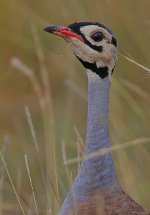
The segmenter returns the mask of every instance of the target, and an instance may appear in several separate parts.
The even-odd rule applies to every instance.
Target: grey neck
[[[88,78],[88,112],[87,133],[85,151],[85,156],[93,152],[97,152],[104,148],[110,148],[109,125],[109,121],[108,117],[109,117],[108,103],[109,99],[110,81],[109,77],[102,79],[96,74],[89,70],[87,70]],[[73,185],[73,190],[76,195],[77,199],[83,197],[88,196],[88,192],[100,189],[107,189],[115,187],[119,187],[118,184],[113,160],[111,152],[102,156],[98,156],[87,160],[83,160],[79,173]]]
[[[102,156],[93,157],[87,160],[83,160],[81,166],[79,173],[74,182],[71,190],[68,194],[64,202],[60,211],[59,215],[64,215],[69,214],[72,209],[76,210],[77,204],[86,203],[89,199],[94,198],[94,195],[103,191],[108,191],[107,194],[109,195],[113,195],[121,189],[118,183],[113,160],[111,153],[108,153]],[[108,117],[109,113],[108,108],[110,81],[109,76],[102,79],[95,73],[87,69],[88,77],[88,121],[86,143],[84,155],[86,156],[91,153],[99,151],[104,148],[109,148],[110,146],[109,130],[108,121]]]

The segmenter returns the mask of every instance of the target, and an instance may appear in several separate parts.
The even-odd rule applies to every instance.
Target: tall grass
[[[16,0],[12,2],[2,0],[0,17],[1,23],[0,32],[1,54],[0,65],[0,96],[1,100],[0,115],[1,160],[0,165],[0,210],[19,211],[26,214],[30,213],[39,214],[57,214],[63,200],[71,186],[73,180],[78,171],[83,155],[86,127],[87,103],[87,79],[84,70],[65,43],[57,38],[45,34],[42,29],[49,24],[65,24],[85,20],[99,21],[108,25],[114,30],[119,41],[119,47],[121,55],[112,80],[110,108],[110,127],[113,153],[120,182],[126,191],[135,199],[149,209],[150,177],[149,165],[150,161],[150,149],[149,144],[150,132],[149,127],[150,123],[149,74],[150,63],[149,58],[149,9],[150,3],[146,0],[141,3],[127,0],[123,2],[118,0],[106,1],[68,1],[63,2],[57,1],[22,1]],[[4,137],[9,136],[10,141],[3,141]],[[108,152],[105,150],[97,155]],[[6,142],[10,142],[6,148]]]

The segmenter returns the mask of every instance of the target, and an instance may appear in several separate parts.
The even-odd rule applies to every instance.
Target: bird
[[[116,37],[112,30],[106,26],[98,22],[75,22],[71,24],[62,26],[51,25],[43,29],[44,31],[60,36],[68,43],[74,54],[84,67],[86,70],[88,81],[88,103],[87,126],[86,142],[84,152],[84,158],[81,164],[79,172],[74,181],[69,192],[66,197],[60,209],[59,215],[150,215],[149,211],[145,209],[128,195],[123,189],[119,182],[117,175],[111,150],[107,153],[105,153],[101,156],[88,156],[90,155],[104,149],[108,149],[111,147],[109,129],[109,95],[112,75],[118,58],[118,45]]]

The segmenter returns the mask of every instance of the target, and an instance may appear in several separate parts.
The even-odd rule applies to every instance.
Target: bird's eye
[[[102,33],[100,32],[95,32],[97,33],[93,33],[91,36],[92,39],[96,42],[101,42],[99,41],[103,40],[104,37]]]

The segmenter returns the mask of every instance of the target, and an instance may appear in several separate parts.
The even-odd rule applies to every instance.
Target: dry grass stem
[[[141,68],[149,73],[150,73],[150,68],[147,67],[137,62],[133,59],[130,57],[128,57],[124,55],[120,54],[120,56],[124,57],[125,59],[134,64]]]
[[[4,158],[2,153],[0,150],[0,156],[5,169],[8,177],[10,181],[12,187],[15,195],[17,199],[19,205],[23,215],[25,215],[25,212],[22,205],[17,192],[14,184],[8,169]]]
[[[118,91],[121,96],[125,101],[131,109],[132,110],[134,110],[134,112],[136,115],[141,121],[145,127],[146,129],[148,125],[149,127],[149,121],[148,123],[147,117],[143,111],[143,108],[139,105],[137,101],[128,91],[121,83],[114,79],[113,81],[114,83],[114,88]]]
[[[62,153],[63,161],[66,162],[67,161],[66,150],[65,143],[63,139],[61,143],[63,144],[61,144],[62,146]]]
[[[77,137],[77,141],[80,152],[83,154],[84,150],[84,145],[83,140],[81,136],[79,131],[78,130],[76,126],[73,127],[75,133]]]
[[[37,154],[36,159],[37,157],[37,164],[39,164],[39,166],[41,173],[43,181],[43,185],[45,186],[45,180],[46,182],[45,177],[45,173],[43,169],[43,167],[41,163],[41,159],[40,155],[42,154],[40,154],[39,145],[37,139],[36,133],[34,127],[32,120],[31,114],[29,110],[28,106],[25,106],[25,111],[27,118],[27,122],[28,122],[31,133],[31,134],[33,141]]]
[[[21,194],[22,186],[22,168],[19,167],[17,170],[17,175],[16,184],[16,188],[19,194],[20,192]]]
[[[76,141],[77,147],[77,151],[78,165],[78,172],[79,174],[80,166],[80,152],[79,143],[80,142]]]
[[[2,214],[3,197],[3,193],[4,181],[4,165],[0,165],[0,214]],[[8,148],[9,143],[10,145],[10,140],[8,135],[5,135],[4,140],[2,147],[2,151],[1,152],[4,157]]]
[[[28,106],[25,106],[25,114],[26,112],[27,121],[29,125],[31,133],[31,137],[32,136],[36,151],[38,152],[39,151],[39,147],[37,139],[35,130],[33,124],[30,112]]]
[[[60,206],[59,193],[58,179],[57,166],[56,157],[55,144],[53,141],[53,147],[54,161],[54,166],[55,178],[56,184],[55,182],[56,186],[56,195],[58,202],[59,208]]]
[[[34,24],[31,25],[31,30],[32,32],[35,45],[37,57],[38,57],[40,67],[42,80],[43,81],[43,85],[45,88],[45,92],[49,94],[50,93],[49,89],[50,91],[50,85],[48,73],[45,61],[44,53],[41,45],[40,39],[38,33]],[[49,99],[52,97],[50,96],[48,99]]]
[[[28,68],[29,67],[25,65],[19,58],[15,57],[14,57],[10,60],[10,64],[15,68],[21,72],[26,76],[28,77],[31,82],[33,87],[34,87],[35,93],[37,94],[41,107],[42,108],[43,108],[44,102],[42,98],[43,98],[42,88],[41,87],[38,80],[37,79],[32,69]]]
[[[60,205],[58,197],[57,192],[53,183],[50,177],[48,175],[48,179],[53,191],[54,196],[55,195],[57,202],[57,203],[59,206],[60,208]],[[49,201],[50,203],[50,199],[49,196],[47,196]],[[47,193],[48,193],[48,192],[47,191]],[[48,208],[48,210],[49,210],[49,209]]]
[[[51,118],[49,119],[52,126],[53,127],[54,127],[53,110],[52,102],[51,87],[49,79],[48,71],[46,66],[44,53],[42,47],[38,33],[34,24],[31,25],[31,30],[33,35],[36,51],[36,52],[39,62],[41,72],[41,76],[43,84],[44,90],[44,100],[47,106],[44,106],[48,108],[49,113],[51,113]]]
[[[138,86],[134,84],[127,80],[122,80],[122,83],[128,88],[134,92],[138,95],[145,99],[148,99],[150,96],[150,95]]]
[[[126,148],[137,145],[144,144],[150,142],[150,137],[146,137],[148,138],[140,138],[136,139],[133,141],[128,142],[124,144],[121,144],[113,146],[109,148],[105,148],[99,151],[91,153],[84,157],[69,159],[64,161],[64,164],[67,165],[68,165],[79,162],[80,159],[80,161],[84,160],[87,160],[93,158],[93,157],[102,156],[106,154],[114,151],[121,150],[125,148]]]
[[[35,206],[36,212],[37,215],[39,214],[38,210],[37,203],[34,190],[32,181],[29,167],[27,155],[26,154],[24,155],[25,161],[27,172],[29,179],[30,184],[32,192],[34,202]]]
[[[62,147],[62,152],[63,162],[65,163],[67,160],[66,151],[65,142],[63,139],[61,143]],[[69,170],[67,165],[66,164],[65,169],[68,181],[69,187],[71,187],[70,175]]]
[[[76,146],[77,144],[77,151],[78,165],[78,173],[80,169],[80,154],[83,155],[84,149],[83,141],[79,132],[77,128],[75,126],[73,127],[77,137]]]

